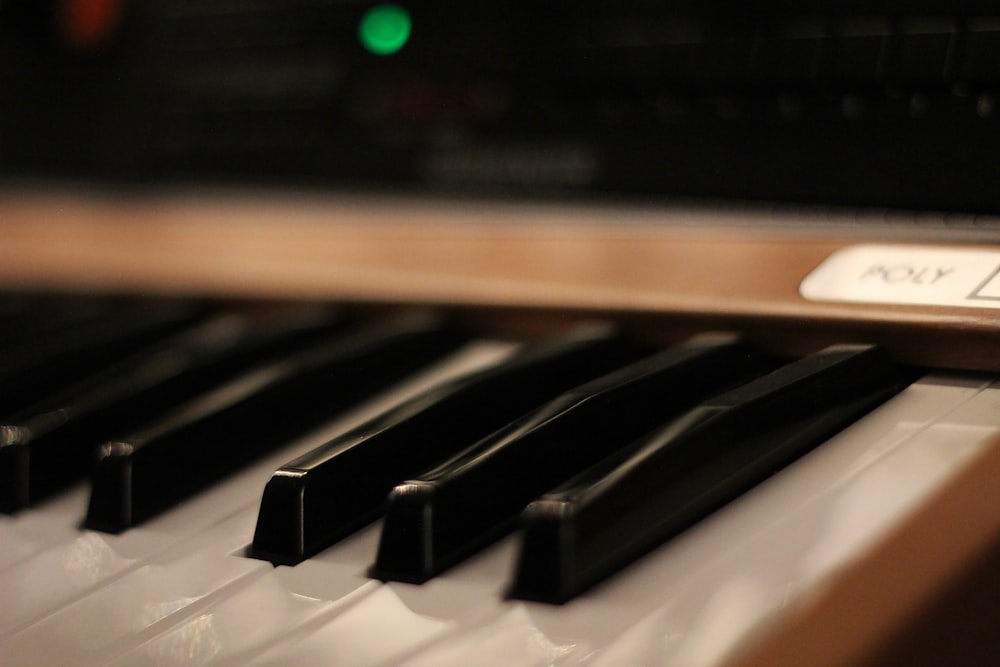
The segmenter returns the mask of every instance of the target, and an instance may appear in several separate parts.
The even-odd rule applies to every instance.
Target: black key
[[[374,575],[379,578],[421,583],[509,531],[521,510],[533,499],[598,462],[707,397],[765,370],[764,361],[735,335],[705,335],[569,391],[548,404],[487,437],[437,467],[393,489],[387,504]]]
[[[815,73],[821,84],[835,90],[847,87],[871,85],[877,81],[882,72],[885,53],[891,40],[892,30],[889,19],[842,17],[833,19],[831,28],[833,34],[823,42],[815,61]]]
[[[960,59],[960,65],[957,69],[961,79],[978,83],[983,82],[995,85],[1000,79],[1000,64],[996,55],[1000,50],[1000,20],[992,17],[971,19],[967,22],[965,30],[963,55]]]
[[[20,344],[0,347],[0,417],[9,417],[104,368],[118,360],[191,325],[204,317],[207,311],[202,306],[184,302],[150,300],[142,303],[126,302],[109,310],[107,314],[40,334]]]
[[[9,512],[26,507],[90,473],[96,445],[120,433],[128,433],[163,412],[286,348],[290,349],[323,335],[328,336],[344,327],[344,319],[319,313],[283,311],[265,316],[222,315],[141,351],[0,423],[0,480],[0,511]]]
[[[949,78],[949,66],[955,59],[952,53],[957,53],[960,35],[955,19],[939,17],[910,17],[899,19],[897,35],[893,43],[894,48],[888,51],[886,74],[890,81],[908,84],[940,84]]]
[[[312,430],[459,345],[462,339],[455,331],[425,318],[385,326],[313,345],[290,357],[254,369],[163,416],[142,431],[102,445],[93,478],[93,486],[86,527],[117,533],[155,514],[278,447]]]
[[[562,604],[660,543],[687,528],[813,448],[900,390],[906,383],[884,352],[874,346],[836,346],[794,363],[703,404],[532,503],[523,513],[523,543],[511,592],[512,597]]]
[[[51,335],[61,330],[69,333],[73,328],[106,318],[113,314],[113,299],[79,296],[31,295],[14,295],[6,294],[0,302],[0,345],[6,351],[12,347],[36,342],[38,337]]]
[[[639,358],[643,351],[605,328],[592,329],[531,348],[500,365],[447,382],[395,408],[280,468],[265,487],[252,549],[253,555],[276,563],[296,563],[330,545],[373,520],[381,513],[386,496],[394,485],[462,449],[566,389]]]

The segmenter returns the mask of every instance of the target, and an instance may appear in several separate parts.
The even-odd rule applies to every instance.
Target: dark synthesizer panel
[[[1000,15],[990,2],[814,2],[563,1],[494,3],[445,1],[388,3],[308,0],[110,0],[94,3],[48,0],[7,0],[0,6],[0,172],[9,176],[37,175],[132,182],[205,180],[284,182],[302,186],[543,196],[744,199],[997,213],[996,160],[1000,139]]]

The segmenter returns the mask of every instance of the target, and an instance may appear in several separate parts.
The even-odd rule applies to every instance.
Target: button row
[[[963,19],[952,17],[852,17],[794,17],[753,22],[748,25],[707,24],[679,19],[616,30],[579,39],[574,51],[597,53],[601,56],[575,59],[578,75],[608,74],[640,80],[684,82],[698,88],[747,84],[801,85],[930,84],[963,81],[978,83],[1000,81],[1000,65],[995,56],[1000,45],[1000,17],[978,17]]]

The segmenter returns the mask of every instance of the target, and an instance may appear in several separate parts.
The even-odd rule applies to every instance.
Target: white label
[[[817,301],[955,306],[986,308],[1000,308],[1000,251],[944,248],[925,246],[859,245],[837,251],[806,277],[800,285],[800,294],[807,299]]]

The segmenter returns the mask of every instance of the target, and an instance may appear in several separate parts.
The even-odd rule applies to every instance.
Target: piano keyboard
[[[719,665],[739,654],[759,635],[864,553],[963,469],[1000,434],[996,410],[1000,389],[989,377],[931,372],[880,397],[876,408],[766,480],[604,580],[585,586],[561,606],[507,597],[522,547],[521,534],[508,535],[442,569],[422,585],[370,578],[384,525],[377,520],[288,566],[252,558],[262,493],[276,469],[291,469],[315,448],[341,442],[397,410],[426,409],[445,387],[469,387],[471,378],[500,378],[512,364],[550,364],[496,386],[521,401],[518,413],[621,365],[653,350],[623,354],[603,346],[592,367],[581,366],[579,333],[539,353],[536,344],[476,339],[402,378],[320,428],[290,437],[243,469],[115,534],[81,528],[90,504],[91,486],[84,481],[0,519],[0,653],[4,665],[244,665],[292,664],[341,665]],[[789,366],[770,360],[748,378],[731,375],[737,397],[776,373],[783,387]],[[793,384],[787,418],[801,420],[814,402]],[[849,369],[848,403],[866,392],[860,369]],[[486,395],[498,416],[504,393]],[[186,474],[167,459],[169,476]],[[469,432],[464,438],[470,445],[481,437]],[[573,372],[561,385],[553,377]]]
[[[936,602],[998,542],[991,471],[997,470],[997,390],[991,374],[1000,370],[995,342],[1000,325],[992,310],[806,301],[799,292],[800,281],[834,252],[858,240],[883,243],[996,242],[997,234],[979,221],[805,214],[787,211],[699,211],[398,201],[342,196],[312,199],[147,193],[138,198],[26,191],[0,194],[0,284],[13,288],[293,298],[359,305],[433,304],[453,309],[480,338],[365,398],[329,423],[254,459],[248,466],[116,533],[84,529],[92,488],[80,481],[0,520],[0,664],[49,664],[640,665],[856,664],[882,650],[919,611]],[[705,331],[738,331],[766,354],[798,359],[836,343],[875,343],[921,376],[862,418],[750,490],[561,605],[508,598],[522,546],[520,534],[494,534],[417,586],[376,567],[384,524],[380,519],[289,567],[252,557],[263,491],[276,470],[430,390],[510,359],[525,341],[570,330],[573,322],[595,317],[614,321],[664,347]]]

